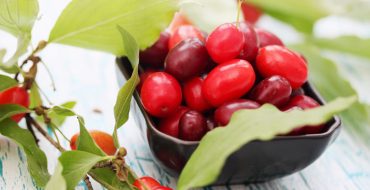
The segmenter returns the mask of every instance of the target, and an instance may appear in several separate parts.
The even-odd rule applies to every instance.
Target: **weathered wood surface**
[[[69,100],[75,100],[79,102],[75,110],[85,117],[86,124],[89,129],[97,129],[111,132],[114,126],[113,107],[118,88],[115,74],[114,57],[106,54],[70,47],[51,45],[41,56],[49,67],[56,81],[57,91],[53,92],[50,86],[51,82],[46,73],[45,69],[40,69],[40,75],[38,81],[54,104],[59,104]],[[358,138],[351,135],[344,129],[338,138],[317,161],[302,171],[284,178],[260,184],[204,188],[213,190],[230,189],[236,190],[249,189],[293,189],[304,190],[308,189],[323,190],[331,189],[340,190],[345,190],[349,189],[360,190],[370,189],[370,150]],[[153,162],[151,154],[135,122],[131,117],[128,123],[119,131],[120,141],[128,150],[128,164],[140,175],[150,175],[160,180],[163,184],[175,187],[176,179],[167,174]],[[16,145],[3,137],[0,137],[0,190],[37,189],[35,185],[27,171],[25,157]],[[35,41],[45,39],[59,13],[68,1],[53,1],[41,0],[41,11],[45,16],[37,24],[34,33]],[[42,148],[48,152],[49,168],[51,172],[54,168],[58,154],[57,150],[43,141]],[[370,97],[370,86],[367,80],[359,80],[355,78],[351,80],[361,92],[363,98]],[[62,129],[69,138],[78,131],[78,122],[71,118]],[[7,34],[0,32],[0,47],[14,48],[15,40],[10,40]],[[361,66],[358,76],[369,74],[370,66]],[[344,60],[343,64],[347,67],[353,64],[348,60]],[[103,114],[97,114],[92,111],[97,108],[101,110]],[[95,189],[103,189],[99,184],[93,183]],[[86,189],[83,183],[76,189]],[[65,148],[69,147],[66,141],[62,143]]]

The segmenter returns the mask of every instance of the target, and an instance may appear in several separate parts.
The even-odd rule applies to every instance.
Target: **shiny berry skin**
[[[174,32],[171,37],[169,41],[169,49],[171,49],[173,48],[181,42],[183,41],[183,40],[196,38],[203,42],[205,41],[205,39],[202,32],[197,28],[195,26],[189,25],[182,25],[184,26],[179,26]]]
[[[298,107],[304,110],[312,108],[319,107],[320,105],[317,101],[308,96],[303,95],[299,95],[294,97],[287,103],[283,110],[289,110],[289,109],[294,107]]]
[[[173,189],[168,187],[162,186],[158,187],[156,187],[152,190],[173,190]]]
[[[188,107],[194,110],[201,112],[208,110],[213,107],[205,100],[205,99],[202,92],[202,85],[204,81],[203,80],[201,77],[196,77],[186,82],[183,87],[183,92],[184,98]]]
[[[191,25],[191,24],[184,15],[183,16],[180,12],[176,12],[167,30],[169,33],[173,34],[178,27],[185,25]]]
[[[257,34],[259,41],[259,47],[263,47],[271,45],[275,45],[284,46],[283,42],[275,35],[272,33],[266,30],[258,28],[255,29],[255,30]]]
[[[196,111],[188,111],[181,117],[179,125],[180,131],[179,130],[179,135],[180,139],[190,141],[198,141],[204,136],[207,131],[207,125],[206,120],[202,114]]]
[[[206,49],[203,43],[198,39],[194,38],[192,39],[187,39],[183,41],[170,51],[166,58],[165,65],[165,71],[181,81],[185,81],[193,77],[198,76],[204,72],[208,66],[210,60]]]
[[[153,178],[148,176],[145,176],[135,180],[133,184],[139,190],[152,190],[158,187],[161,187],[161,185],[158,181]]]
[[[258,21],[262,14],[262,12],[259,8],[252,4],[244,1],[241,7],[243,15],[245,20],[252,24],[254,24]]]
[[[230,60],[238,57],[242,50],[244,45],[244,35],[235,25],[230,23],[225,24],[221,25],[214,30],[208,37],[206,44],[207,49],[209,54],[214,61],[219,64]]]
[[[114,145],[113,137],[109,134],[102,131],[94,130],[89,131],[89,132],[92,138],[99,147],[108,155],[114,155],[116,152],[116,148]],[[79,133],[77,133],[71,138],[70,142],[70,146],[72,150],[76,150],[77,148],[77,140],[79,136]]]
[[[148,78],[150,74],[157,72],[156,70],[146,69],[148,70],[146,70],[142,73],[140,75],[140,82],[137,87],[137,89],[140,93],[143,84],[146,79]]]
[[[170,136],[177,138],[179,137],[179,121],[183,114],[190,110],[188,109],[190,108],[180,106],[176,111],[167,117],[161,119],[158,126],[158,130]]]
[[[239,110],[244,109],[256,109],[260,107],[260,104],[254,101],[250,100],[242,99],[237,99],[239,100],[234,100],[224,104],[218,108],[216,110],[214,114],[215,121],[220,125],[222,126],[226,126],[229,122],[231,118],[233,113]]]
[[[283,77],[276,75],[275,76],[269,77],[263,80],[257,85],[255,87],[252,91],[250,96],[252,100],[254,100],[261,104],[263,104],[267,103],[272,104],[278,107],[285,105],[289,100],[292,92],[292,89],[290,83]]]
[[[207,76],[203,84],[202,92],[207,102],[216,107],[221,105],[232,100],[238,99],[248,92],[252,87],[255,81],[255,74],[252,66],[247,61],[239,59],[235,59],[219,65],[210,72]]]
[[[148,67],[157,68],[161,68],[164,66],[164,62],[169,50],[168,45],[169,40],[170,38],[170,34],[166,32],[162,32],[160,35],[159,39],[150,47],[141,52],[140,53],[140,61],[141,65]]]
[[[28,108],[30,104],[30,100],[28,92],[24,88],[20,87],[13,87],[0,92],[0,105],[7,104],[17,104],[24,107]],[[23,118],[25,114],[18,114],[13,116],[12,115],[11,119],[16,122],[18,122]]]
[[[146,111],[150,114],[157,117],[165,117],[176,111],[181,103],[182,99],[182,94],[180,85],[175,78],[168,74],[164,72],[155,72],[150,75],[145,81],[142,87],[141,91],[141,95],[142,103]]]
[[[255,33],[254,27],[253,27],[249,24],[245,22],[240,22],[239,25],[239,27],[242,32],[244,36],[244,40],[243,48],[240,54],[239,58],[244,59],[250,62],[254,62],[256,58],[258,52],[259,46],[256,31]]]
[[[264,78],[269,77],[275,75],[279,75],[287,79],[290,83],[293,89],[296,89],[300,87],[307,81],[308,71],[307,65],[303,59],[295,53],[284,47],[280,46],[272,45],[274,46],[268,46],[260,48],[256,61],[256,65],[259,72]]]

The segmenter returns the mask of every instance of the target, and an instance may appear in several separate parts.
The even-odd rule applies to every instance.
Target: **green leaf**
[[[77,140],[77,149],[83,151],[84,151],[98,155],[103,156],[105,156],[106,155],[95,142],[85,127],[84,121],[82,117],[78,116],[78,119],[80,127],[80,134]]]
[[[132,75],[126,83],[119,91],[114,109],[114,113],[116,122],[114,131],[113,136],[115,145],[118,149],[119,145],[117,134],[118,128],[122,126],[128,120],[132,96],[140,80],[138,72],[139,58],[139,50],[138,45],[134,37],[126,30],[119,26],[118,28],[122,36],[124,47],[127,53],[127,56],[134,68]]]
[[[338,70],[337,65],[329,59],[323,57],[318,49],[308,44],[302,44],[298,45],[290,46],[297,51],[302,52],[308,60],[309,64],[309,76],[310,80],[315,86],[319,91],[324,98],[329,101],[333,99],[338,96],[347,96],[351,95],[356,94],[356,92],[348,80],[343,77]],[[351,107],[351,108],[341,114],[342,120],[347,130],[361,138],[364,142],[370,146],[370,114],[367,109],[367,105],[358,101]]]
[[[108,159],[109,158],[100,156],[86,152],[80,151],[69,151],[64,153],[58,158],[59,162],[56,168],[55,172],[46,186],[45,190],[70,190],[74,189],[83,178],[95,164],[101,161]]]
[[[53,108],[48,111],[48,116],[52,121],[55,126],[59,126],[58,127],[63,125],[65,121],[68,116],[71,116],[70,111],[71,110],[75,107],[76,103],[75,101],[71,101],[64,103],[57,107],[55,107]],[[31,90],[31,98],[32,96],[32,88]],[[68,109],[66,110],[62,109],[64,108]],[[65,115],[66,114],[68,115]],[[73,117],[73,114],[72,115]]]
[[[3,120],[15,115],[23,113],[26,113],[30,111],[26,108],[22,106],[15,104],[3,104],[5,105],[0,105],[0,121],[4,121]]]
[[[18,84],[17,81],[9,77],[4,75],[0,75],[0,92],[4,90],[12,87],[17,85]]]
[[[370,39],[365,39],[355,36],[343,36],[332,39],[322,38],[317,39],[313,39],[313,42],[321,48],[329,49],[331,50],[343,52],[363,57],[370,59]]]
[[[28,170],[38,186],[43,187],[45,186],[50,177],[47,168],[47,159],[44,153],[37,145],[32,134],[28,130],[18,127],[16,123],[9,119],[7,119],[0,122],[0,133],[5,136],[15,141],[23,150],[26,155],[27,159]]]
[[[313,109],[303,111],[299,110],[295,110],[290,112],[282,112],[273,106],[268,104],[264,105],[258,109],[254,110],[241,110],[234,113],[229,124],[225,127],[216,129],[208,133],[200,142],[200,144],[187,163],[180,176],[178,187],[179,190],[186,190],[191,188],[205,186],[210,184],[216,180],[227,158],[234,152],[247,143],[253,140],[272,140],[276,135],[286,133],[299,126],[312,125],[317,125],[325,122],[332,118],[334,114],[338,113],[348,108],[357,100],[355,96],[345,98],[339,98],[331,102],[324,106]],[[266,121],[266,115],[270,118]],[[223,142],[221,143],[214,143],[216,142]]]
[[[264,12],[276,18],[293,26],[302,32],[308,33],[312,33],[312,30],[315,22],[319,19],[329,15],[331,11],[328,6],[326,6],[325,2],[321,0],[302,0],[298,1],[294,0],[278,0],[280,1],[272,0],[247,0],[254,4],[263,9]]]
[[[34,23],[37,17],[39,9],[38,2],[37,0],[0,0],[0,29],[4,30],[8,32],[16,37],[18,37],[24,34],[30,34]]]
[[[42,104],[42,100],[39,92],[39,88],[38,90],[36,83],[32,84],[30,91],[30,106],[29,106],[31,109],[37,107],[41,106]]]
[[[90,177],[91,176],[100,183],[106,188],[112,190],[131,190],[129,186],[126,182],[122,182],[118,179],[116,175],[111,169],[107,168],[95,168],[97,169],[92,169],[89,173]]]
[[[116,30],[117,24],[123,27],[132,34],[136,39],[140,39],[139,44],[142,50],[152,44],[158,37],[160,33],[170,22],[177,8],[177,0],[171,0],[110,0],[108,4],[106,0],[74,0],[66,7],[58,19],[49,37],[49,42],[59,43],[109,52],[122,57],[125,53],[121,41],[121,34]]]

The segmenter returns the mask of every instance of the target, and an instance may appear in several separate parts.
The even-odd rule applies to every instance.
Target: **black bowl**
[[[256,140],[246,144],[228,158],[218,179],[213,185],[232,184],[261,182],[285,176],[301,170],[314,162],[335,139],[338,135],[340,130],[341,122],[339,118],[335,115],[326,125],[326,130],[319,134],[311,134],[296,136],[278,136],[269,141],[262,141]],[[134,96],[137,104],[133,103],[132,109],[135,113],[136,118],[139,126],[147,137],[150,148],[158,164],[171,174],[178,175],[200,142],[192,142],[180,140],[167,135],[156,129],[155,125],[156,121],[144,111],[138,92],[135,92]],[[117,65],[119,70],[118,77],[130,78],[132,70],[131,65],[124,59],[117,59]],[[315,89],[307,82],[303,87],[305,94],[317,100],[321,105],[325,102]]]

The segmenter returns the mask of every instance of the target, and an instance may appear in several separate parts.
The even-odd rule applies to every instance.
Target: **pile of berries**
[[[162,132],[173,137],[189,141],[198,141],[209,131],[218,126],[226,126],[234,112],[241,109],[255,109],[266,103],[272,104],[284,111],[289,111],[293,109],[307,109],[321,106],[315,100],[305,95],[302,86],[307,80],[308,70],[305,58],[300,54],[288,49],[277,36],[263,29],[255,28],[246,22],[221,24],[208,35],[189,23],[180,15],[176,15],[170,27],[160,35],[159,39],[150,47],[140,53],[140,63],[143,69],[140,75],[141,81],[138,87],[143,105],[146,111],[157,120],[157,128]],[[293,131],[287,135],[299,135],[322,132],[324,126],[319,127],[305,126]]]

